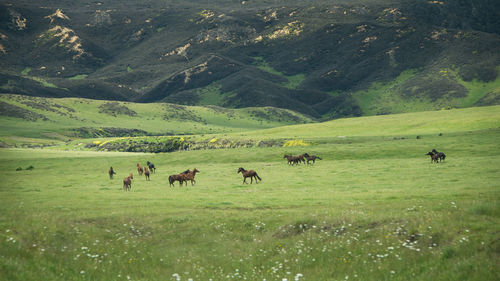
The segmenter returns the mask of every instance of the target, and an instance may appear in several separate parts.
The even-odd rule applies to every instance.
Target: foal
[[[137,164],[137,170],[139,175],[142,175],[143,174],[143,170],[142,166],[138,163]]]
[[[124,191],[130,191],[131,187],[131,180],[133,179],[133,175],[131,172],[130,175],[128,177],[124,178],[123,183],[123,187]]]
[[[246,178],[249,177],[251,178],[251,183],[253,183],[253,178],[255,178],[256,182],[257,183],[258,183],[257,179],[261,181],[261,178],[257,175],[256,171],[252,170],[248,170],[248,171],[241,167],[238,169],[238,173],[240,173],[241,172],[243,176],[243,183],[246,183]]]
[[[144,172],[146,179],[146,180],[150,180],[150,172],[148,168],[149,167],[144,167]]]

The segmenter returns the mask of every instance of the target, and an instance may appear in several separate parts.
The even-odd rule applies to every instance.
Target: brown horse
[[[240,173],[241,172],[243,176],[243,183],[246,183],[246,178],[249,177],[251,178],[251,183],[253,183],[253,178],[255,178],[256,182],[257,183],[258,183],[257,179],[261,181],[263,181],[262,180],[254,170],[248,170],[248,171],[241,167],[238,169],[238,173]]]
[[[284,158],[286,158],[288,160],[288,164],[295,165],[300,163],[301,162],[305,163],[305,160],[303,155],[294,156],[290,155],[284,155],[283,159]]]
[[[142,166],[138,163],[137,164],[137,170],[139,175],[142,175],[144,171],[143,170]]]
[[[113,175],[116,174],[114,170],[113,171],[113,167],[110,167],[109,171],[108,172],[110,179],[110,180],[113,179]]]
[[[175,182],[175,181],[179,181],[179,186],[183,186],[182,185],[184,181],[184,176],[189,173],[190,173],[190,171],[189,169],[179,174],[174,174],[169,176],[169,182],[171,187],[173,187]]]
[[[131,187],[131,180],[133,179],[133,175],[131,172],[130,175],[128,177],[124,178],[123,183],[123,187],[124,191],[130,191]]]
[[[146,179],[146,180],[150,180],[150,172],[148,168],[149,167],[144,167],[144,172]]]
[[[284,155],[283,159],[284,158],[286,158],[288,162],[289,165],[293,165],[298,164],[298,157],[289,155]]]
[[[433,153],[432,151],[427,153],[424,155],[429,155],[431,158],[431,163],[433,162],[438,163],[439,159],[439,155],[437,153]]]
[[[315,156],[315,155],[310,156],[310,155],[306,153],[304,154],[303,155],[307,161],[307,164],[310,164],[310,161],[312,161],[314,165],[316,159],[322,160],[319,156]]]
[[[432,152],[433,153],[437,155],[440,161],[440,162],[445,160],[446,156],[443,152],[438,152],[437,150],[433,149]]]
[[[194,178],[195,178],[196,173],[201,172],[195,168],[194,167],[193,171],[188,170],[180,174],[184,176],[183,180],[185,181],[187,187],[187,181],[191,181],[191,183],[193,186],[196,182]]]

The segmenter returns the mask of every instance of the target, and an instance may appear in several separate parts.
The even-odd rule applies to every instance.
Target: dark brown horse
[[[241,172],[243,176],[243,183],[246,183],[246,178],[249,177],[251,178],[251,183],[253,183],[253,178],[255,178],[256,182],[257,183],[258,183],[257,179],[261,181],[263,181],[262,180],[254,170],[248,170],[248,171],[241,167],[238,169],[238,173],[240,173]]]
[[[310,161],[314,162],[312,163],[314,164],[316,159],[322,160],[319,156],[315,156],[315,155],[310,156],[310,155],[306,153],[304,154],[303,155],[306,160],[307,160],[307,164],[310,164]]]
[[[195,178],[196,173],[201,172],[195,168],[194,167],[193,171],[188,170],[182,173],[181,176],[182,174],[184,178],[183,179],[187,187],[187,181],[191,181],[191,183],[193,186],[196,182],[194,178]]]
[[[427,153],[424,155],[429,155],[431,158],[431,163],[433,162],[438,163],[439,159],[439,158],[438,154],[434,153],[432,151]]]
[[[146,179],[146,180],[150,180],[150,172],[148,168],[149,167],[144,167],[144,172]]]
[[[149,161],[147,161],[147,166],[148,166],[150,171],[152,172],[150,173],[155,173],[155,171],[156,169],[154,164]]]
[[[445,160],[446,156],[443,152],[439,152],[435,150],[437,149],[433,149],[432,152],[437,155],[440,161],[440,162]]]
[[[293,165],[298,164],[299,160],[300,159],[296,156],[288,155],[284,155],[284,157],[282,157],[287,159],[289,165]]]
[[[128,177],[124,178],[123,183],[123,187],[124,191],[130,191],[131,187],[131,180],[133,179],[133,175],[131,172],[130,175]]]
[[[183,186],[182,185],[184,181],[184,176],[188,173],[190,173],[190,171],[189,169],[179,174],[174,174],[169,176],[169,182],[171,187],[175,186],[174,185],[175,181],[179,181],[179,186]]]
[[[137,170],[139,175],[142,175],[144,171],[143,170],[142,166],[138,163],[137,164]]]
[[[108,172],[110,179],[110,180],[113,179],[113,175],[116,174],[114,170],[113,171],[113,167],[110,167],[109,171]]]

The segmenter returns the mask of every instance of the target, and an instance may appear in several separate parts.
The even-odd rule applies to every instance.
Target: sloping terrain
[[[38,96],[69,97],[146,102],[163,101],[186,105],[214,105],[232,108],[255,106],[272,106],[290,109],[323,119],[458,107],[498,104],[499,96],[500,35],[499,2],[490,0],[460,1],[389,0],[325,1],[273,1],[263,0],[241,1],[220,0],[200,1],[72,1],[50,0],[41,5],[32,1],[22,0],[3,4],[0,10],[0,92]]]
[[[64,98],[60,99],[14,95],[0,95],[0,144],[7,145],[38,143],[41,138],[58,142],[73,139],[88,138],[173,135],[238,132],[287,125],[314,122],[312,118],[289,110],[269,107],[234,109],[229,109],[213,106],[187,106],[164,103],[139,103],[93,100],[78,98]]]

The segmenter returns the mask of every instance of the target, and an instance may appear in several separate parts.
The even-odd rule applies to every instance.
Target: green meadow
[[[500,106],[341,119],[327,122],[197,136],[192,138],[228,138],[290,141],[291,146],[251,147],[181,151],[155,154],[73,150],[71,146],[37,149],[6,148],[0,149],[0,167],[3,177],[0,187],[0,280],[355,280],[499,280],[500,230]],[[200,169],[195,185],[169,187],[168,175],[194,168]],[[283,154],[301,154],[306,152],[322,157],[315,164],[288,166]],[[257,184],[243,184],[237,167],[256,170],[263,180]],[[148,160],[158,168],[149,181],[136,173],[136,162],[145,165]],[[435,164],[424,154],[434,148],[447,154],[446,161]],[[122,181],[130,173],[134,174],[131,191],[123,192]],[[16,135],[14,127],[4,125],[12,119],[3,119],[3,136]],[[111,165],[117,173],[111,180],[107,172]]]

